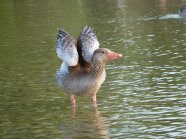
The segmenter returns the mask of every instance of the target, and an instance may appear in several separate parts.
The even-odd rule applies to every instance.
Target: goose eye
[[[102,55],[103,54],[106,52],[102,51]]]

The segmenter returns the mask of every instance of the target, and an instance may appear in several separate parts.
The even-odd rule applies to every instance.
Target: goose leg
[[[71,102],[72,109],[73,108],[75,108],[75,96],[73,95],[70,96]]]
[[[96,96],[96,94],[95,94],[93,95],[92,96],[92,105],[95,109],[97,107]]]

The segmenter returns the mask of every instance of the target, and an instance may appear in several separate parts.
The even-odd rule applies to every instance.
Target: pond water
[[[171,139],[186,138],[186,23],[178,15],[178,10],[186,1],[184,0],[139,0],[117,0],[113,1],[105,0],[96,0],[92,1],[80,0],[72,1],[58,0],[54,1],[48,0],[21,0],[1,0],[0,5],[0,115],[0,138],[12,139],[47,138],[56,139],[60,138],[69,139],[107,139],[111,138],[116,139],[142,138],[163,139],[167,138]],[[106,47],[117,52],[124,54],[125,58],[107,64],[107,78],[98,93],[98,109],[91,108],[91,101],[90,97],[77,97],[77,107],[73,113],[71,110],[69,97],[56,85],[54,75],[61,62],[57,57],[55,51],[55,44],[57,28],[63,28],[71,34],[76,37],[85,25],[93,27],[101,44],[100,47]]]

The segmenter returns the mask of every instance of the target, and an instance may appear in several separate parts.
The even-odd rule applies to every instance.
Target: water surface
[[[109,1],[105,0],[99,1],[100,0],[88,1],[84,0],[70,1],[59,0],[55,1],[45,0],[38,1],[34,0],[27,1],[9,0],[2,0],[0,3],[0,109],[0,138],[47,138],[86,139],[90,138],[95,139],[152,138],[163,139],[186,138],[186,26],[184,20],[177,18],[160,18],[169,15],[178,16],[177,11],[185,2],[181,0],[160,1],[154,0],[149,1],[123,0]],[[77,107],[74,113],[71,111],[69,98],[56,84],[54,78],[55,72],[62,62],[56,57],[55,48],[56,30],[61,27],[77,38],[80,31],[86,24],[93,27],[101,44],[100,47],[106,47],[117,52],[123,53],[125,57],[117,61],[107,64],[107,78],[98,93],[98,108],[94,110],[91,106],[91,97],[77,97]]]

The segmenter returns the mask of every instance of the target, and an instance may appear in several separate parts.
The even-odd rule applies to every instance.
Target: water
[[[183,19],[178,18],[174,18],[178,10],[185,2],[180,0],[175,1],[151,0],[152,1],[120,0],[115,1],[97,0],[92,1],[80,0],[70,2],[58,0],[54,1],[47,0],[43,1],[29,0],[31,1],[5,0],[0,1],[0,113],[0,138],[60,138],[103,139],[112,138],[116,139],[131,138],[150,138],[163,139],[186,138],[186,132],[186,38],[186,25]],[[57,28],[62,27],[76,37],[86,24],[94,28],[102,47],[106,47],[126,55],[123,59],[107,64],[107,78],[98,93],[98,108],[94,110],[91,106],[91,97],[77,97],[77,107],[74,113],[71,111],[69,97],[55,85],[54,77],[55,71],[60,65],[60,61],[57,57],[54,49]],[[169,18],[160,18],[169,15]]]
[[[180,14],[168,14],[163,16],[162,16],[158,19],[180,19],[182,18],[178,15]]]

